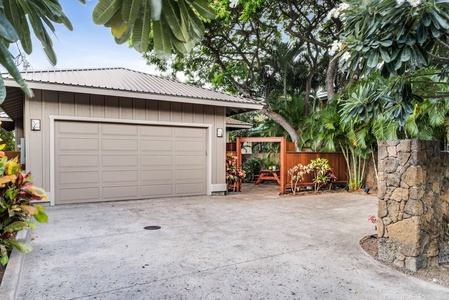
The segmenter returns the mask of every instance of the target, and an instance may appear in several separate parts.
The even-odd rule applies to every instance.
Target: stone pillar
[[[446,238],[449,234],[447,226],[449,222],[449,158],[448,153],[440,153],[438,142],[432,141],[410,140],[379,141],[378,160],[379,164],[378,169],[379,174],[378,191],[378,220],[379,258],[412,271],[416,271],[429,265],[434,266],[440,261],[447,260],[449,252]]]

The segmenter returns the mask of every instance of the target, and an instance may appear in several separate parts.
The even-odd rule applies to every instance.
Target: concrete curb
[[[16,299],[17,295],[17,291],[22,270],[25,254],[14,248],[11,253],[4,275],[2,282],[0,286],[0,299],[8,300],[12,300]],[[32,229],[19,231],[16,238],[17,241],[25,242],[29,242],[31,235]]]

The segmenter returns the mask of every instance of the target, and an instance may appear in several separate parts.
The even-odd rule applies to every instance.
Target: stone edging
[[[0,287],[0,299],[8,300],[12,300],[16,299],[17,295],[16,295],[19,282],[21,275],[22,268],[25,256],[25,254],[14,248],[10,256]],[[32,233],[32,229],[19,231],[16,238],[17,241],[25,242],[29,242]]]

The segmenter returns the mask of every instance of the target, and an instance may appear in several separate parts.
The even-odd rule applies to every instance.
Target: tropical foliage
[[[298,184],[304,180],[304,175],[311,173],[315,174],[314,175],[313,180],[315,192],[318,192],[323,186],[328,185],[330,189],[332,186],[332,182],[336,181],[337,179],[334,173],[329,165],[328,160],[324,158],[318,158],[312,161],[307,165],[297,164],[287,171],[290,178],[291,189],[294,195],[299,189]]]
[[[205,29],[203,22],[208,19],[214,19],[216,13],[207,0],[100,0],[94,9],[92,17],[96,24],[103,25],[111,28],[111,32],[118,44],[121,44],[129,40],[135,49],[139,52],[145,52],[151,48],[159,58],[168,59],[173,52],[181,54],[188,54],[192,49],[203,37]]]
[[[44,211],[44,207],[41,205],[32,204],[31,201],[38,200],[46,200],[47,196],[44,190],[33,185],[31,181],[32,177],[30,173],[25,174],[21,172],[21,167],[16,158],[10,160],[5,156],[3,152],[0,152],[0,246],[0,262],[4,265],[8,263],[9,257],[9,253],[14,247],[20,251],[26,253],[32,251],[32,247],[28,244],[24,242],[15,240],[15,237],[18,232],[28,228],[36,228],[36,225],[29,219],[32,217],[38,222],[47,222],[48,218]]]

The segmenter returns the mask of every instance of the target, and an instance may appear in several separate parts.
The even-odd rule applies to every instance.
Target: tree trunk
[[[317,69],[316,65],[314,66],[313,66],[308,76],[307,76],[305,89],[304,106],[304,115],[308,115],[309,111],[310,93],[311,93],[312,85],[312,81],[313,77],[317,71]]]
[[[334,90],[334,81],[336,69],[338,62],[337,58],[333,58],[329,63],[329,64],[326,75],[326,87],[328,102],[329,102],[334,98],[336,94]]]
[[[284,128],[288,133],[291,139],[295,146],[295,151],[298,152],[300,151],[298,144],[299,135],[296,129],[292,127],[284,117],[279,114],[264,107],[261,111],[261,112],[274,121]]]

